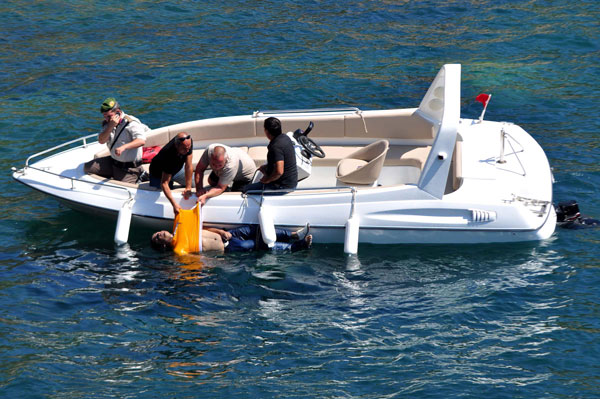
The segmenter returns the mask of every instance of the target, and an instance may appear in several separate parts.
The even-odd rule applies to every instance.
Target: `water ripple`
[[[206,117],[249,113],[257,109],[326,107],[344,105],[373,109],[417,105],[441,63],[462,62],[462,115],[477,118],[481,106],[472,100],[480,92],[494,93],[485,117],[518,122],[540,142],[555,169],[555,200],[577,198],[587,214],[597,217],[598,157],[600,122],[595,116],[598,102],[598,7],[594,1],[539,3],[533,2],[360,2],[350,5],[338,2],[293,0],[284,2],[146,2],[16,2],[0,5],[0,95],[2,104],[0,165],[5,171],[0,202],[0,230],[4,238],[0,255],[0,360],[0,389],[3,397],[35,398],[140,397],[299,397],[396,398],[401,397],[596,397],[599,320],[598,230],[559,231],[546,243],[490,246],[361,246],[359,256],[345,257],[340,245],[317,245],[310,251],[293,254],[206,255],[186,258],[152,252],[148,245],[150,230],[132,229],[129,246],[118,250],[112,244],[114,222],[86,217],[11,181],[8,168],[22,165],[28,154],[98,130],[98,102],[110,95],[118,96],[125,109],[153,127]]]

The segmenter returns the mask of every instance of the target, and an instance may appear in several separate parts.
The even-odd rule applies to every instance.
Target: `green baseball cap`
[[[111,97],[104,99],[100,109],[102,113],[112,110],[119,107],[119,105],[115,98]]]

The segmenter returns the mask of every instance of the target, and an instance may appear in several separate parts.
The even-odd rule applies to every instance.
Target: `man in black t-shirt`
[[[173,185],[173,177],[185,166],[185,190],[183,196],[187,200],[191,195],[193,171],[192,162],[193,142],[190,135],[182,132],[164,146],[156,156],[152,159],[149,170],[150,174],[150,186],[161,188],[165,195],[172,205],[174,214],[178,213],[180,208],[179,204],[175,202],[171,192]]]
[[[297,185],[298,177],[296,162],[296,156],[293,143],[287,135],[282,134],[281,123],[277,118],[271,117],[264,120],[264,131],[266,136],[270,141],[268,146],[267,163],[259,168],[263,175],[259,182],[247,185],[243,191],[246,192],[252,190],[295,189]]]

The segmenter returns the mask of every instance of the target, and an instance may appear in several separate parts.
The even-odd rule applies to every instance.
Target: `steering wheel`
[[[305,135],[302,135],[297,138],[297,140],[304,148],[307,152],[314,156],[319,158],[323,158],[326,156],[324,152],[320,146],[316,144],[313,140],[309,138]]]

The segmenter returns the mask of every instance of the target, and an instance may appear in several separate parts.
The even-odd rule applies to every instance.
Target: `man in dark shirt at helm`
[[[259,168],[263,175],[259,182],[253,183],[246,186],[243,191],[246,192],[252,190],[263,190],[292,189],[296,188],[298,180],[298,176],[296,162],[296,156],[293,143],[287,135],[282,134],[281,121],[274,117],[269,117],[264,122],[264,131],[266,136],[270,142],[268,146],[267,163]]]

